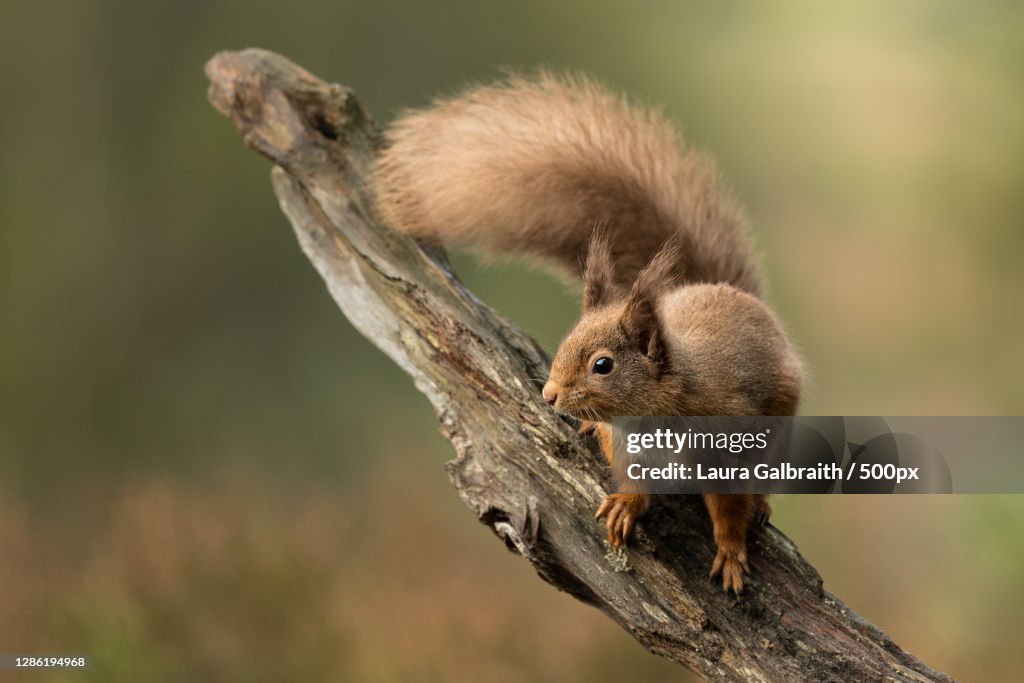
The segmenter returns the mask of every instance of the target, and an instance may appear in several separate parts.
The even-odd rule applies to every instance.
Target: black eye
[[[612,371],[614,363],[612,359],[608,357],[600,357],[593,363],[592,372],[596,374],[606,375]]]

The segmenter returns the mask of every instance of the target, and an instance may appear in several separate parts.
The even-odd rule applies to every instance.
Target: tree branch
[[[649,649],[714,680],[830,680],[947,681],[951,678],[928,668],[824,590],[819,574],[802,558],[791,541],[773,527],[751,532],[750,555],[754,570],[744,597],[728,597],[706,574],[715,553],[709,521],[696,497],[666,496],[656,502],[625,552],[608,552],[602,527],[592,517],[605,492],[605,475],[599,457],[542,402],[536,378],[546,375],[547,360],[540,347],[519,329],[475,298],[455,277],[442,250],[423,247],[374,221],[371,176],[374,152],[382,143],[381,133],[348,88],[324,82],[276,54],[254,49],[218,54],[207,65],[210,102],[235,124],[249,146],[274,162],[272,185],[305,253],[322,276],[332,296],[353,325],[404,369],[435,406],[444,435],[453,443],[459,456],[446,467],[463,500],[510,548],[528,560],[545,581],[606,613]]]

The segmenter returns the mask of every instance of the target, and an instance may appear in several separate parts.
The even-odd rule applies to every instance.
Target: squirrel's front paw
[[[743,544],[720,544],[709,575],[713,578],[721,574],[722,578],[723,588],[726,592],[732,591],[737,595],[743,592],[744,587],[743,576],[750,572],[746,550]]]
[[[598,519],[607,516],[606,525],[608,532],[608,540],[611,545],[618,546],[625,543],[637,519],[645,513],[649,505],[649,496],[645,494],[616,494],[606,496],[597,511],[595,518]]]

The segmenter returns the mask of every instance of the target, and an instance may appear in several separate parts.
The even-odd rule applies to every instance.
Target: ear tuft
[[[590,310],[620,300],[624,294],[614,281],[614,262],[611,248],[606,231],[603,225],[599,225],[593,231],[589,245],[583,279],[584,283],[583,306],[584,310]]]
[[[682,236],[675,235],[666,240],[638,275],[634,287],[634,291],[638,286],[645,290],[660,293],[671,289],[676,285],[679,267],[680,269],[685,251]]]
[[[668,359],[668,354],[657,313],[657,303],[659,298],[675,284],[675,269],[680,261],[681,246],[676,238],[672,238],[665,243],[639,274],[627,299],[620,325],[624,333],[634,344],[636,349],[647,357],[658,369],[663,369]]]

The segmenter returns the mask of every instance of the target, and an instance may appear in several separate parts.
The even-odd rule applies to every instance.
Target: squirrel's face
[[[659,381],[667,370],[668,351],[657,314],[657,299],[672,283],[672,269],[677,262],[679,245],[672,241],[663,246],[639,274],[628,294],[614,276],[614,260],[609,242],[603,230],[596,229],[589,246],[584,275],[583,316],[557,350],[543,393],[545,400],[559,412],[587,421],[608,422],[616,415],[658,414],[667,407],[660,404]]]
[[[651,392],[663,368],[660,361],[648,354],[651,340],[631,329],[624,322],[625,304],[618,304],[586,312],[561,345],[554,357],[548,379],[543,389],[543,396],[558,412],[589,421],[610,421],[613,416],[634,414],[651,403]]]

